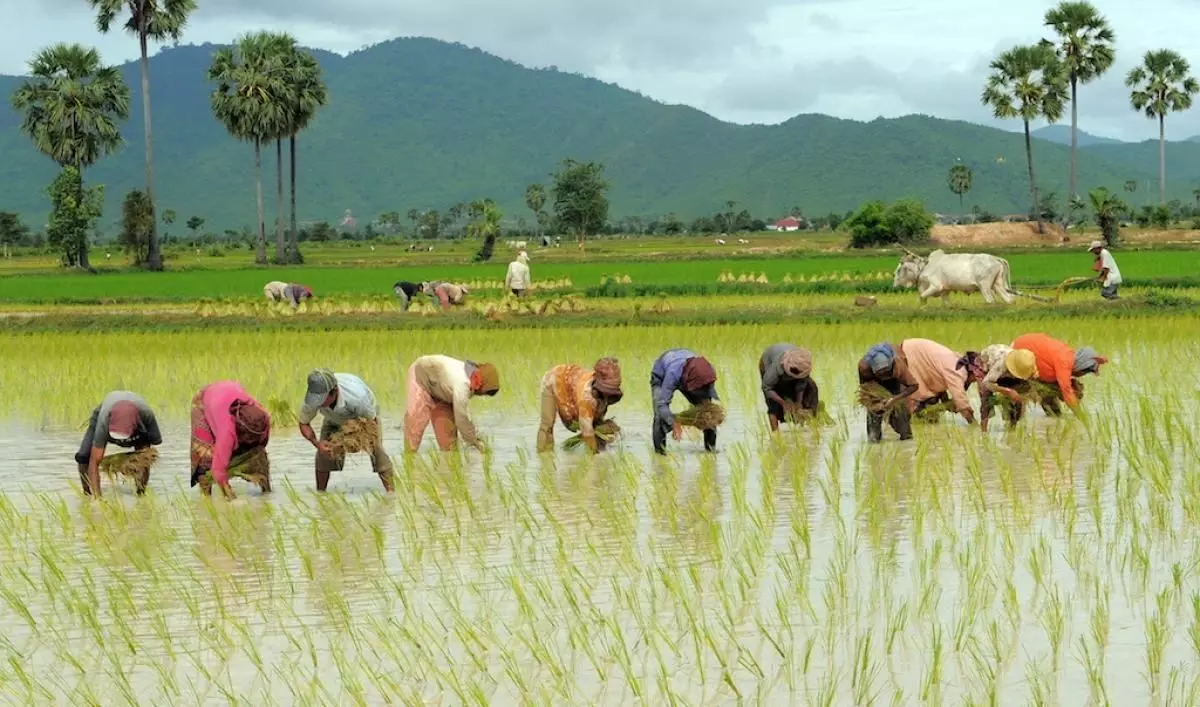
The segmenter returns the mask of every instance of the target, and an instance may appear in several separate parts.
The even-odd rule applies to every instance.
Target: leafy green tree
[[[535,236],[540,239],[541,235],[541,224],[543,220],[541,217],[546,201],[546,194],[544,185],[539,183],[535,183],[527,186],[525,193],[525,204],[533,213],[538,227],[535,232]]]
[[[563,160],[561,170],[553,175],[554,214],[558,229],[563,232],[575,233],[579,248],[583,249],[585,236],[603,227],[608,218],[609,204],[607,196],[608,183],[603,177],[604,165],[594,162],[583,163],[570,158]]]
[[[981,96],[982,103],[990,107],[997,118],[1019,118],[1023,121],[1032,210],[1035,216],[1039,233],[1044,233],[1044,226],[1039,211],[1039,201],[1033,161],[1030,123],[1042,116],[1049,122],[1055,122],[1061,117],[1067,95],[1066,77],[1055,51],[1045,44],[1031,46],[1017,46],[1003,53],[990,63],[991,72]]]
[[[162,215],[162,223],[168,228],[164,230],[164,235],[163,240],[168,242],[170,237],[169,232],[169,227],[177,220],[177,213],[172,209],[165,209]],[[151,213],[153,217],[153,201],[149,199],[148,194],[147,197],[151,205]]]
[[[62,253],[64,265],[73,265],[94,272],[88,260],[88,246],[89,236],[102,212],[104,185],[85,188],[81,171],[73,165],[65,165],[47,189],[52,207],[46,231],[48,245]]]
[[[132,258],[135,265],[139,265],[148,258],[150,235],[154,230],[155,217],[152,203],[148,195],[143,191],[135,189],[128,192],[123,202],[121,229],[119,241]]]
[[[187,220],[186,225],[187,229],[191,232],[192,240],[196,242],[199,238],[199,232],[206,220],[197,216],[192,216]]]
[[[972,171],[967,165],[961,164],[957,164],[951,167],[948,177],[948,184],[950,191],[958,196],[960,203],[960,213],[963,208],[963,195],[971,189],[972,183]]]
[[[1102,186],[1089,191],[1088,195],[1091,209],[1101,230],[1103,236],[1108,246],[1117,246],[1119,242],[1119,227],[1122,214],[1128,212],[1128,205],[1115,194]]]
[[[96,26],[103,33],[108,33],[117,17],[128,9],[129,17],[123,28],[138,39],[140,51],[141,91],[142,95],[146,170],[146,192],[151,204],[151,230],[149,252],[146,263],[149,270],[162,270],[163,264],[154,221],[154,188],[153,149],[148,46],[149,42],[178,41],[189,16],[196,8],[195,0],[88,0],[89,5],[97,12]]]
[[[1112,66],[1115,55],[1114,47],[1115,35],[1106,18],[1089,1],[1065,0],[1045,13],[1044,24],[1055,31],[1056,40],[1045,40],[1053,46],[1067,76],[1070,89],[1071,119],[1070,167],[1069,176],[1069,198],[1077,197],[1077,156],[1078,104],[1077,93],[1078,85],[1088,83],[1100,77]]]
[[[211,95],[211,104],[215,116],[235,138],[253,143],[255,157],[258,227],[255,262],[263,265],[267,264],[262,178],[262,144],[277,137],[285,131],[287,87],[279,67],[276,35],[266,31],[241,36],[234,47],[215,51],[207,78],[218,83]]]
[[[383,213],[379,218],[379,223],[387,235],[393,235],[399,231],[402,223],[401,215],[395,211]]]
[[[1194,95],[1200,91],[1200,83],[1190,74],[1190,63],[1177,52],[1168,49],[1149,51],[1144,55],[1142,64],[1130,70],[1124,83],[1131,89],[1130,96],[1132,107],[1152,119],[1157,119],[1159,128],[1159,178],[1160,204],[1166,203],[1165,136],[1165,118],[1168,113],[1185,111],[1191,107]]]
[[[14,93],[11,105],[24,115],[20,130],[32,139],[35,148],[59,164],[64,171],[50,188],[57,196],[55,206],[70,210],[50,219],[56,226],[53,240],[62,251],[66,264],[91,269],[88,257],[88,232],[99,213],[89,216],[94,205],[91,193],[83,188],[82,171],[116,149],[123,143],[118,123],[129,115],[130,92],[116,68],[103,66],[97,50],[77,44],[56,44],[37,53],[29,64],[31,75]],[[77,187],[77,192],[71,195],[60,193],[63,188]],[[74,176],[66,175],[67,169],[74,170]]]
[[[919,200],[903,199],[887,205],[877,200],[866,202],[840,225],[851,233],[850,245],[854,248],[864,248],[894,243],[913,244],[927,241],[934,223],[933,217]]]
[[[5,258],[11,257],[9,247],[19,244],[27,240],[30,234],[30,228],[23,223],[18,213],[0,211],[0,242],[3,246],[3,254]]]
[[[479,202],[481,208],[478,216],[467,226],[467,236],[473,238],[483,238],[483,243],[473,259],[477,262],[485,262],[490,260],[493,254],[496,239],[500,231],[502,215],[495,202],[490,198]]]

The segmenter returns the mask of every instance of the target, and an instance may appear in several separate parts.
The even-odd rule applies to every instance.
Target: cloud
[[[1010,0],[1002,4],[965,6],[957,0],[675,0],[291,0],[204,0],[189,25],[185,42],[227,42],[249,29],[268,28],[293,32],[304,44],[343,53],[397,36],[426,36],[468,44],[530,66],[554,66],[612,81],[663,101],[690,104],[728,121],[777,122],[802,112],[819,112],[861,120],[919,112],[1019,129],[1012,121],[995,121],[978,99],[991,57],[1014,44],[1033,42],[1046,33],[1040,22],[1049,0]],[[1080,90],[1081,126],[1090,132],[1128,139],[1156,137],[1156,126],[1130,109],[1122,77],[1147,49],[1169,46],[1186,53],[1200,73],[1200,49],[1192,50],[1191,29],[1200,19],[1200,3],[1195,0],[1157,0],[1147,3],[1103,7],[1118,35],[1118,60],[1110,74]],[[136,43],[124,34],[97,35],[90,10],[82,0],[0,0],[0,13],[9,18],[10,36],[0,46],[0,72],[17,73],[36,49],[54,41],[80,41],[98,46],[108,62],[119,62],[136,57]],[[1169,117],[1167,135],[1179,137],[1200,133],[1200,110]]]

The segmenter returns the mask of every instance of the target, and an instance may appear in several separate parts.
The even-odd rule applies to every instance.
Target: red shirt
[[[1012,348],[1032,351],[1036,357],[1039,381],[1050,383],[1057,383],[1067,404],[1073,407],[1079,404],[1072,385],[1072,373],[1075,361],[1075,354],[1073,349],[1065,343],[1040,333],[1030,333],[1019,337],[1012,342]]]

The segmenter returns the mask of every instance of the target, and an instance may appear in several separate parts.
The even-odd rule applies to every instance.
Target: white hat
[[[1098,249],[1103,249],[1105,246],[1103,242],[1098,240],[1095,240],[1090,243],[1088,249],[1090,251]]]

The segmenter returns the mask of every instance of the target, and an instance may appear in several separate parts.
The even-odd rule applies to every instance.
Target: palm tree
[[[327,89],[321,77],[321,69],[316,57],[300,48],[291,40],[292,50],[285,54],[286,83],[288,88],[287,103],[286,135],[289,141],[290,189],[290,260],[296,263],[303,262],[299,251],[296,222],[296,142],[298,134],[308,128],[318,109],[327,103]]]
[[[1045,26],[1052,28],[1057,36],[1057,42],[1046,42],[1054,46],[1066,72],[1070,88],[1071,116],[1071,134],[1069,188],[1069,198],[1077,197],[1077,135],[1078,125],[1077,92],[1078,85],[1091,82],[1107,71],[1113,65],[1115,36],[1107,20],[1090,2],[1065,0],[1057,6],[1047,11],[1044,17]]]
[[[64,168],[73,168],[80,173],[123,144],[118,123],[129,116],[130,91],[116,68],[103,66],[97,50],[82,45],[60,43],[42,50],[29,62],[31,76],[12,95],[12,106],[24,114],[20,130],[31,138],[36,148]],[[89,270],[86,227],[72,234],[78,253],[77,265]],[[79,178],[75,204],[83,204],[86,196]]]
[[[1184,111],[1191,107],[1194,94],[1200,91],[1200,85],[1195,78],[1189,75],[1190,65],[1186,59],[1172,49],[1147,51],[1141,65],[1131,69],[1126,78],[1125,85],[1132,89],[1130,96],[1133,109],[1144,112],[1147,117],[1158,120],[1159,127],[1160,187],[1160,204],[1165,204],[1166,173],[1165,168],[1165,116],[1170,112]]]
[[[1003,53],[989,64],[992,70],[981,96],[982,103],[991,107],[996,118],[1021,118],[1024,125],[1025,144],[1033,212],[1039,233],[1044,233],[1035,177],[1029,122],[1041,117],[1052,123],[1061,117],[1067,95],[1065,75],[1053,49],[1043,43],[1032,46],[1017,46]]]
[[[546,199],[545,186],[539,183],[535,183],[527,186],[525,194],[525,204],[534,214],[536,222],[538,226],[535,232],[536,236],[540,241],[541,235],[541,220],[540,215],[545,205]]]
[[[1103,187],[1089,190],[1089,199],[1092,210],[1106,242],[1110,246],[1117,246],[1119,239],[1119,227],[1121,215],[1127,211],[1128,207],[1118,196]]]
[[[225,48],[215,52],[208,73],[208,79],[218,83],[211,95],[211,104],[215,116],[235,138],[253,142],[255,155],[258,222],[258,234],[255,262],[266,265],[265,224],[262,185],[262,143],[279,135],[284,130],[287,89],[283,82],[273,50],[277,41],[270,33],[260,32],[239,37],[234,48]]]
[[[949,189],[958,196],[960,203],[960,214],[963,209],[963,195],[971,189],[972,183],[972,171],[966,164],[956,164],[949,170],[948,183]]]
[[[97,13],[97,27],[103,33],[107,33],[118,15],[128,8],[129,17],[124,26],[127,32],[137,37],[139,42],[146,168],[146,196],[150,204],[150,231],[147,264],[149,270],[162,270],[163,266],[155,222],[153,183],[153,163],[148,48],[149,41],[179,40],[189,15],[196,9],[195,0],[88,0],[89,4]]]

